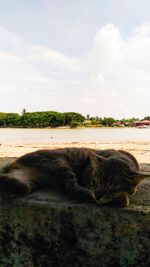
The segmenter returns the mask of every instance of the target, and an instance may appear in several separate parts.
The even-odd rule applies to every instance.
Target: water
[[[0,128],[0,144],[13,144],[11,145],[17,144],[52,143],[60,143],[83,142],[108,142],[113,141],[117,142],[122,141],[150,141],[150,128],[145,129],[127,128],[94,128],[72,129],[20,129]]]

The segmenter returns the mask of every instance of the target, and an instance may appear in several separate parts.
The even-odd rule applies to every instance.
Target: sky
[[[78,112],[85,115],[104,117],[113,117],[117,119],[134,117],[141,118],[150,115],[150,11],[150,0],[54,0],[0,0],[0,112],[14,112],[21,113],[24,108],[29,112],[36,111],[55,111],[64,112],[71,111]]]

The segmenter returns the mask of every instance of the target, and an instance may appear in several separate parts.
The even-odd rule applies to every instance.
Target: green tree
[[[70,128],[76,128],[79,124],[77,121],[73,120],[70,122]]]
[[[110,126],[108,127],[112,126],[115,121],[115,119],[111,117],[107,117],[107,119],[105,116],[102,122],[103,125],[106,126]]]
[[[20,115],[16,113],[6,113],[5,118],[5,125],[7,126],[12,127],[15,126],[13,127],[20,126]]]
[[[2,127],[6,126],[6,113],[0,112],[0,126]]]
[[[45,119],[46,117],[46,120],[48,124],[48,126],[55,127],[64,126],[65,124],[65,115],[62,113],[52,111],[50,112],[45,112],[47,113]]]
[[[91,117],[90,120],[92,125],[102,125],[102,121],[103,122],[102,118],[100,118],[97,116],[95,117]]]
[[[24,108],[22,112],[22,116],[23,115],[26,113],[26,109]]]
[[[144,120],[150,120],[150,116],[146,116],[145,118],[144,116]]]
[[[66,115],[65,116],[65,125],[69,125],[70,127],[71,121],[76,121],[78,123],[83,123],[85,119],[85,117],[79,113],[71,112],[67,112],[62,114]]]
[[[27,113],[23,114],[21,120],[23,128],[24,127],[54,127],[63,126],[65,122],[65,116],[61,113],[53,111],[48,111],[46,112],[25,112]]]

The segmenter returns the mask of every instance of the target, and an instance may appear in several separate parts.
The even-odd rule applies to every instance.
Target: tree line
[[[62,113],[53,111],[41,112],[26,112],[24,109],[22,115],[20,115],[17,113],[6,113],[0,112],[0,127],[23,127],[27,128],[30,127],[34,128],[39,127],[55,127],[66,126],[75,127],[84,122],[85,118],[84,116],[78,113],[72,112],[68,112]]]
[[[92,126],[106,126],[110,127],[114,126],[114,123],[117,122],[128,123],[126,124],[130,125],[136,120],[140,120],[137,118],[127,119],[115,120],[114,118],[110,117],[106,117],[102,118],[97,116],[91,118],[89,114],[86,117],[79,113],[73,112],[67,112],[63,113],[54,111],[38,112],[28,112],[24,109],[21,115],[17,113],[8,113],[0,112],[0,127],[10,127],[31,128],[38,128],[51,127],[55,127],[68,126],[72,128],[80,126],[87,126],[85,127]],[[150,116],[148,116],[143,119],[145,119],[150,120]]]

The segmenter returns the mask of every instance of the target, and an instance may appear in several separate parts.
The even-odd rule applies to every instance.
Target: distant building
[[[133,122],[133,126],[138,127],[140,127],[143,128],[141,127],[145,128],[149,126],[150,126],[150,120],[138,120],[140,121],[135,121]]]

